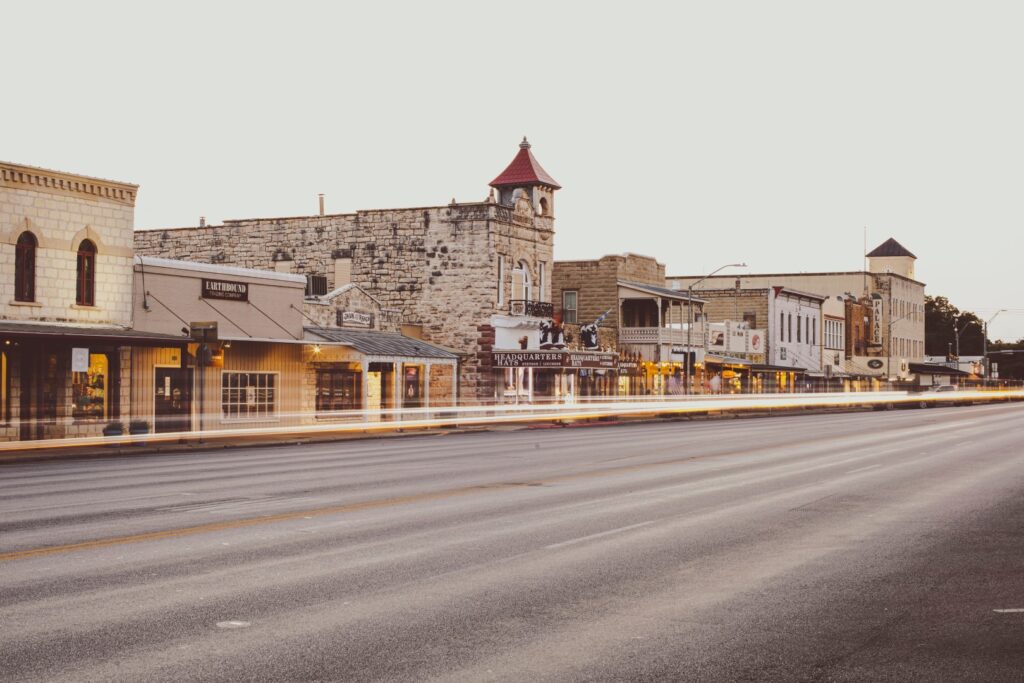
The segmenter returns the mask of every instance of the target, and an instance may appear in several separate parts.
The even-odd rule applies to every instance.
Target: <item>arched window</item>
[[[521,300],[532,300],[532,286],[529,267],[525,261],[519,261],[517,266],[513,271],[513,294],[511,298]]]
[[[26,230],[19,237],[16,244],[15,280],[15,301],[35,302],[35,269],[36,251],[38,244],[34,235]]]
[[[79,246],[77,258],[76,301],[77,305],[90,306],[95,305],[95,284],[96,250],[95,244],[89,240],[83,240]]]
[[[542,216],[547,216],[549,213],[549,208],[547,199],[542,196],[539,200],[538,214]]]

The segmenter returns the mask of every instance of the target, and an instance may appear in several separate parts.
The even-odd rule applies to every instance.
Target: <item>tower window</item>
[[[542,197],[539,201],[538,213],[542,216],[546,216],[549,215],[549,207],[548,202],[546,198]]]

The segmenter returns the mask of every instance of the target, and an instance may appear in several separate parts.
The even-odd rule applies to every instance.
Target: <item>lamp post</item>
[[[991,375],[990,368],[990,364],[988,360],[987,346],[988,330],[988,325],[1002,312],[1004,312],[1008,309],[998,309],[994,315],[985,322],[983,333],[983,357],[984,379],[985,383],[989,380]]]
[[[688,315],[686,367],[686,382],[685,387],[687,395],[691,393],[691,376],[693,368],[691,367],[692,339],[692,328],[694,321],[692,303],[693,289],[702,282],[708,279],[724,269],[731,267],[747,267],[747,263],[734,263],[724,265],[714,270],[707,275],[687,286],[687,303]]]

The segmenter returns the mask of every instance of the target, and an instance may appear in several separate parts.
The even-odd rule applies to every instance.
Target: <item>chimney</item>
[[[319,200],[319,216],[325,216],[325,211],[324,194],[320,192],[318,196]]]
[[[200,216],[199,221],[199,227],[206,227],[206,221],[205,216]]]

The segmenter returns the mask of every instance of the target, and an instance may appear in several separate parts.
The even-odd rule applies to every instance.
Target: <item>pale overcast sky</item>
[[[657,256],[672,274],[701,273],[731,261],[747,261],[751,273],[860,269],[865,225],[870,248],[892,235],[918,256],[917,274],[930,292],[987,317],[1006,307],[992,326],[992,337],[1024,338],[1024,202],[1024,98],[1022,86],[1024,11],[1020,2],[682,2],[670,3],[238,2],[111,3],[97,2],[4,3],[0,159],[139,183],[138,228],[196,225],[200,214],[210,219],[315,214],[317,192],[326,192],[329,213],[484,199],[489,181],[509,162],[526,134],[540,163],[563,185],[556,204],[556,258],[575,259],[628,251]]]

